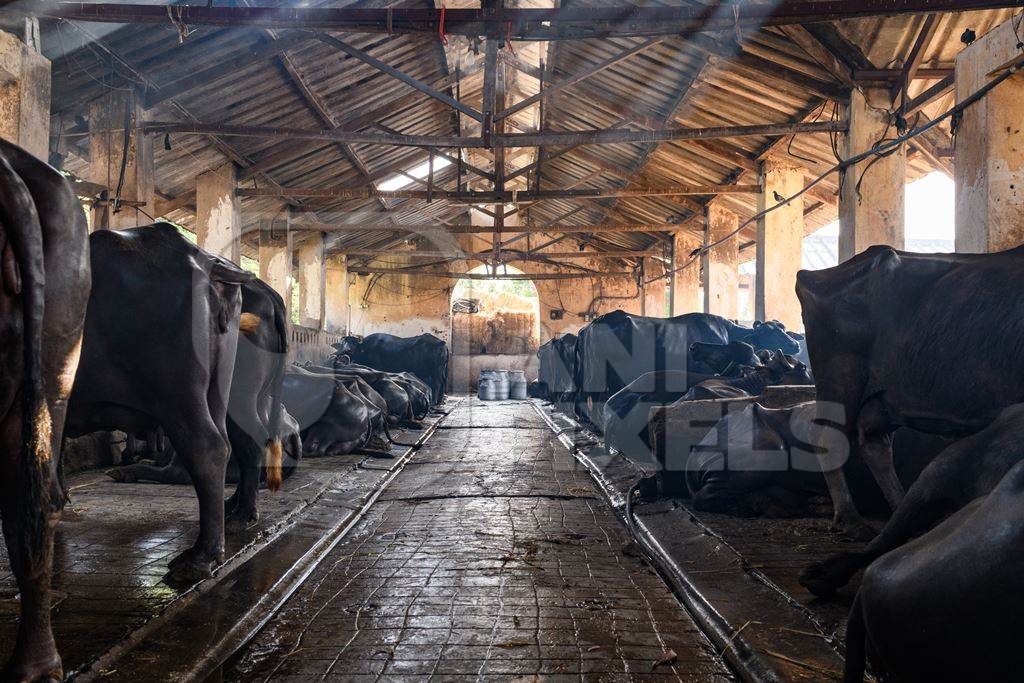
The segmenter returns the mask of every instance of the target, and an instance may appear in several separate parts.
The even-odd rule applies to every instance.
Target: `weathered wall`
[[[356,275],[353,271],[349,277],[351,333],[359,335],[381,332],[407,337],[425,333],[434,334],[453,346],[451,303],[452,293],[458,279],[422,275]],[[625,277],[588,277],[578,279],[533,281],[538,291],[540,328],[538,344],[565,333],[576,333],[594,317],[619,309],[638,315],[642,314],[643,304],[637,279]],[[522,354],[454,355],[450,367],[450,385],[453,392],[472,391],[481,369],[525,369],[528,379],[535,379],[538,367],[535,350]],[[573,260],[578,265],[592,270],[627,271],[627,264],[603,259]],[[490,241],[475,235],[459,236],[459,246],[466,254],[489,249]],[[566,272],[542,263],[515,260],[511,265],[527,274]],[[409,265],[410,259],[395,252],[372,262],[373,267],[397,268]],[[463,272],[479,265],[479,261],[451,263],[449,272]],[[516,351],[509,339],[517,336],[505,330],[506,345],[487,350]],[[474,328],[470,337],[473,341],[490,339],[494,336]],[[561,319],[551,319],[552,311],[561,311]],[[525,334],[525,321],[504,321],[513,326],[523,323]],[[561,244],[551,250],[566,250]],[[351,272],[358,267],[350,264]]]

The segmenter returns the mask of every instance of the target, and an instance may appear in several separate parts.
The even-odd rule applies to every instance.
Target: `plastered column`
[[[955,139],[956,229],[956,251],[978,253],[999,251],[1019,246],[1024,240],[1024,110],[1024,74],[1018,73],[999,84],[982,99],[966,109]],[[990,81],[990,74],[1021,54],[1011,19],[960,52],[955,61],[955,85],[957,102],[965,100]]]
[[[289,229],[289,223],[287,212],[277,219],[269,218],[261,220],[259,224],[259,277],[282,296],[290,321],[291,295],[290,280],[292,260],[292,234]]]
[[[649,284],[645,283],[643,288],[644,306],[643,314],[652,317],[665,317],[667,312],[668,283],[666,279],[659,279]],[[643,257],[643,263],[644,281],[664,275],[666,269],[662,261],[652,257]]]
[[[326,258],[325,302],[324,306],[325,314],[325,329],[329,332],[342,334],[346,332],[348,327],[348,310],[349,282],[347,262],[347,257],[343,254],[336,254]]]
[[[319,234],[311,237],[297,248],[299,284],[299,317],[301,325],[315,329],[322,329],[324,317],[324,294],[326,270],[325,266],[323,236]]]
[[[44,161],[48,160],[51,89],[51,63],[40,53],[38,43],[27,44],[16,36],[0,30],[0,137],[21,147]],[[37,32],[26,31],[25,37],[38,36]],[[34,28],[38,30],[37,24],[30,23]]]
[[[116,229],[143,226],[154,221],[149,217],[155,213],[154,162],[152,137],[131,132],[128,136],[126,157],[124,128],[127,123],[131,129],[144,119],[139,96],[132,92],[111,90],[90,105],[89,114],[90,144],[90,180],[107,188],[109,200],[117,196],[117,187],[121,187],[119,196],[125,203],[117,207],[110,201],[100,203],[93,208],[92,223],[93,229]],[[125,161],[123,179],[121,173],[122,161]]]
[[[796,276],[802,265],[802,248],[804,236],[804,202],[802,197],[781,206],[760,219],[757,224],[755,299],[755,317],[759,320],[777,320],[793,331],[802,329],[801,307],[795,293]],[[763,191],[758,199],[758,212],[779,204],[778,198],[788,198],[799,192],[804,187],[804,170],[784,160],[771,158],[763,161],[761,179]]]
[[[230,260],[235,263],[240,263],[240,249],[241,233],[239,209],[239,201],[235,194],[237,178],[237,171],[234,163],[229,163],[205,172],[196,177],[196,230],[199,247]]]
[[[701,239],[692,233],[684,231],[678,231],[673,234],[673,257],[672,266],[673,272],[670,279],[670,291],[671,315],[675,316],[699,311],[704,307],[699,295],[701,284],[701,258],[682,270],[675,271],[675,269],[690,261],[690,254],[701,246]]]
[[[704,290],[704,311],[730,319],[736,319],[738,314],[739,266],[739,241],[734,236],[703,255],[702,283]],[[706,244],[711,244],[735,231],[738,226],[738,216],[733,212],[723,208],[716,202],[712,202],[705,210],[706,230]]]
[[[904,249],[904,230],[906,166],[906,144],[887,156],[870,158],[842,172],[840,184],[840,230],[838,250],[839,261],[843,262],[872,245],[886,244],[899,249]],[[842,147],[845,159],[872,149],[877,143],[894,135],[896,129],[890,126],[889,111],[893,107],[888,89],[853,89],[848,109],[849,129]]]

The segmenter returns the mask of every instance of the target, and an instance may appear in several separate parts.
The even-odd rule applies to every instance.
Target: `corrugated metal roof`
[[[838,112],[815,91],[837,87],[834,77],[779,28],[737,33],[730,31],[693,38],[675,36],[562,91],[545,102],[545,126],[551,130],[585,130],[623,125],[622,112],[631,111],[644,120],[679,126],[747,125],[835,117]],[[53,56],[54,129],[73,126],[91,102],[116,89],[168,86],[212,64],[257,50],[289,34],[249,29],[197,28],[182,42],[170,26],[130,26],[102,36],[102,44],[145,76],[142,83],[95,44],[74,48],[82,38],[69,24],[48,27],[45,39]],[[681,183],[714,184],[756,180],[748,168],[767,152],[791,157],[814,175],[834,164],[833,140],[825,133],[781,141],[757,137],[694,143],[587,145],[543,162],[543,188],[604,188]],[[371,118],[402,133],[442,135],[477,134],[480,125],[464,116],[460,132],[454,111],[312,37],[286,53],[290,66],[337,123],[370,131]],[[185,111],[197,121],[319,129],[325,126],[279,57],[258,59],[218,79],[197,85],[147,113],[153,120],[181,120]],[[249,165],[293,151],[295,157],[269,165],[245,185],[323,187],[366,185],[367,178],[352,160],[353,154],[376,182],[426,161],[428,152],[415,148],[272,141],[240,137],[223,139]],[[482,51],[469,40],[454,37],[446,49],[434,36],[342,34],[338,37],[423,81],[437,85],[459,66],[463,101],[479,108],[482,96]],[[552,43],[514,43],[509,55],[528,67],[526,72],[505,66],[511,103],[538,92],[536,72],[544,60],[547,83],[564,79],[643,41],[639,39],[590,39]],[[710,197],[542,201],[523,210],[534,224],[543,225],[571,213],[568,223],[681,221]],[[302,200],[298,208],[328,223],[378,222],[382,213],[397,222],[469,222],[465,205],[416,200]],[[194,190],[195,176],[224,162],[224,150],[208,137],[173,135],[170,151],[157,144],[156,186],[162,197],[175,197]],[[881,67],[896,67],[915,41],[923,20],[921,16],[843,21],[838,29]],[[924,67],[948,66],[962,47],[958,36],[969,26],[980,35],[1011,16],[1010,9],[944,15],[924,55]],[[829,177],[806,207],[808,233],[836,219],[837,177]],[[646,248],[659,242],[657,235],[613,232],[588,238],[591,244],[619,249]],[[394,234],[368,233],[332,237],[332,247],[377,248],[396,242]],[[745,220],[756,210],[755,195],[725,195],[721,201]],[[247,221],[276,210],[279,200],[244,198],[241,204]],[[68,169],[87,176],[81,139],[67,138]],[[536,130],[540,123],[536,105],[513,117],[510,130]],[[533,163],[537,150],[508,150],[507,171]],[[908,181],[933,170],[923,156],[911,153]],[[465,154],[468,161],[489,171],[494,158],[484,149]],[[454,167],[438,175],[438,183],[454,188]],[[195,218],[184,209],[170,216],[189,227]],[[509,6],[542,7],[551,3],[527,0]],[[912,95],[931,85],[933,81],[914,81]],[[469,188],[485,188],[487,184],[468,174]],[[527,176],[520,176],[509,188],[526,188]],[[479,3],[461,0],[448,6],[474,6]],[[359,5],[389,6],[387,1]],[[575,5],[604,5],[589,0]],[[927,110],[933,115],[945,102]]]

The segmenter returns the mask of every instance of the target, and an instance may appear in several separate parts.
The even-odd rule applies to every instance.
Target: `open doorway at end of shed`
[[[453,392],[475,392],[479,375],[482,370],[525,370],[528,380],[536,379],[538,367],[537,351],[540,337],[540,303],[536,285],[530,280],[485,280],[465,279],[459,281],[452,291],[452,359],[450,371],[450,384]],[[499,269],[500,274],[519,275],[523,272],[503,264]],[[484,265],[469,271],[472,274],[491,274],[494,270],[490,266]]]

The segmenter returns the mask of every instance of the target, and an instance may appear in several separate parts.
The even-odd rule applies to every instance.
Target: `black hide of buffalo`
[[[647,373],[664,371],[712,374],[709,367],[694,362],[690,355],[690,346],[696,342],[719,344],[741,341],[751,344],[755,350],[780,349],[784,354],[795,355],[801,350],[800,342],[788,334],[779,322],[755,323],[754,328],[745,328],[719,316],[700,313],[692,313],[670,318],[655,318],[630,315],[622,311],[615,311],[599,317],[580,331],[576,345],[575,379],[577,416],[583,421],[599,428],[603,403],[611,396]],[[641,392],[652,390],[641,386],[636,389]]]
[[[393,373],[410,372],[427,384],[431,392],[431,406],[440,405],[445,399],[448,377],[449,352],[444,341],[431,334],[423,334],[415,337],[405,338],[383,333],[374,333],[363,338],[348,336],[341,343],[333,345],[337,352],[336,356],[348,356],[351,362],[366,365],[375,369]]]
[[[185,584],[210,575],[214,565],[224,560],[224,479],[230,449],[226,423],[232,372],[237,348],[242,285],[254,276],[197,248],[169,224],[161,223],[130,230],[94,232],[90,237],[93,286],[87,313],[81,361],[69,403],[67,433],[73,437],[100,430],[143,432],[163,428],[190,475],[199,500],[200,530],[194,546],[170,562],[169,579]]]
[[[853,444],[854,455],[868,462],[893,509],[904,495],[894,470],[888,434],[901,424],[927,432],[963,437],[986,427],[1006,407],[1024,400],[1024,299],[1019,295],[1024,247],[993,254],[920,254],[897,251],[887,246],[874,246],[836,267],[818,271],[800,271],[797,284],[816,381],[818,403],[839,405],[845,412],[845,429],[837,436]],[[829,476],[829,490],[835,506],[835,524],[853,536],[869,539],[874,532],[864,523],[839,469]]]
[[[61,679],[64,673],[50,627],[50,594],[54,530],[64,505],[65,491],[57,471],[68,397],[78,361],[75,351],[81,340],[90,286],[90,269],[86,220],[82,207],[67,181],[56,170],[19,148],[0,139],[0,514],[10,561],[21,599],[17,638],[10,658],[0,675],[3,680]]]
[[[866,657],[872,661],[876,673],[888,680],[913,681],[968,681],[999,682],[1017,680],[1024,665],[1024,653],[1019,642],[1020,615],[1024,609],[1024,594],[1020,589],[1020,568],[1024,563],[1024,462],[1017,462],[988,494],[972,501],[930,531],[881,557],[867,568],[848,621],[845,682],[862,682]],[[986,452],[974,455],[975,459],[986,459]]]

